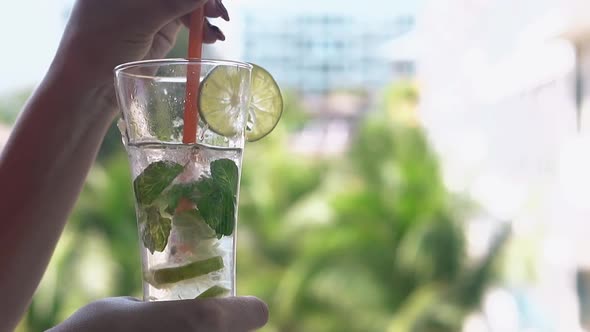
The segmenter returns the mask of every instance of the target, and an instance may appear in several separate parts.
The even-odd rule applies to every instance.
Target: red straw
[[[197,101],[198,97],[200,81],[200,73],[201,65],[188,65],[187,72],[186,92],[184,118],[183,143],[188,144],[196,143],[197,132],[199,117]],[[203,6],[201,8],[192,13],[190,22],[189,43],[188,59],[200,59],[202,56],[203,30],[204,18]]]
[[[196,143],[197,137],[197,132],[199,117],[197,100],[199,92],[201,66],[197,64],[192,64],[189,62],[187,69],[186,94],[185,101],[183,140],[183,144],[192,144]],[[204,16],[203,7],[192,13],[190,23],[188,59],[200,59],[202,55],[203,32]],[[194,206],[189,200],[182,198],[176,210],[178,212],[189,210]]]

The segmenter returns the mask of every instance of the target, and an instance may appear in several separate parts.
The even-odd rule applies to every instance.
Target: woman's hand
[[[72,331],[101,332],[105,331],[114,332],[124,331],[159,332],[164,331],[187,332],[243,332],[252,331],[263,326],[268,321],[268,307],[261,301],[252,297],[233,297],[229,298],[160,302],[143,302],[130,298],[110,298],[91,303],[79,310],[66,321],[47,332],[68,332]]]
[[[75,6],[61,42],[57,55],[51,69],[68,73],[67,77],[97,87],[102,87],[104,93],[114,101],[113,80],[113,70],[117,65],[128,62],[165,57],[174,45],[178,33],[183,23],[188,25],[190,14],[197,9],[204,6],[205,16],[214,18],[219,17],[229,20],[227,11],[220,0],[78,0]],[[203,41],[209,43],[226,39],[220,29],[204,20]]]

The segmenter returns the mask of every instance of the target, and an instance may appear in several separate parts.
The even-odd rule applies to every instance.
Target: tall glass
[[[145,301],[190,299],[215,296],[235,295],[235,261],[237,209],[250,81],[252,65],[237,62],[204,60],[156,60],[124,64],[115,69],[117,95],[122,115],[119,125],[131,167],[135,197],[137,222],[141,246]],[[231,114],[227,116],[227,125],[234,128],[229,135],[222,135],[210,129],[202,119],[198,122],[196,137],[184,137],[184,118],[186,94],[198,96],[198,91],[186,91],[187,72],[200,73],[201,82],[212,72],[221,68],[237,74],[238,80],[231,80],[232,99],[220,99],[218,103],[231,103]],[[220,85],[217,89],[227,89]]]

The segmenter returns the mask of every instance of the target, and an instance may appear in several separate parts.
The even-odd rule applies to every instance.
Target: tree
[[[349,152],[341,157],[317,159],[294,154],[287,148],[291,134],[310,120],[296,95],[286,94],[285,115],[273,134],[261,141],[246,147],[241,186],[238,233],[238,293],[256,295],[267,301],[272,309],[271,321],[265,331],[297,332],[302,331],[391,331],[441,332],[457,331],[465,315],[477,307],[484,291],[495,275],[494,266],[509,233],[502,233],[487,257],[475,264],[467,264],[462,221],[474,206],[447,192],[442,182],[437,158],[412,114],[419,97],[416,88],[403,82],[388,89],[377,109],[371,112],[362,120]],[[56,324],[84,304],[100,297],[118,295],[141,295],[140,264],[129,166],[120,142],[120,134],[113,129],[91,174],[26,319],[22,322],[19,331],[39,331]]]
[[[0,123],[11,124],[15,121],[20,111],[31,93],[27,88],[26,90],[22,90],[10,95],[5,96],[0,99]]]
[[[390,87],[379,108],[363,120],[349,154],[331,161],[317,161],[290,154],[285,149],[284,135],[271,136],[266,142],[251,148],[247,154],[256,160],[257,168],[244,167],[241,219],[248,249],[241,249],[239,264],[241,290],[253,292],[265,298],[274,310],[268,331],[456,331],[465,315],[478,306],[481,296],[494,274],[493,267],[507,235],[501,237],[487,258],[473,267],[466,264],[463,226],[461,222],[470,211],[465,201],[449,194],[442,183],[437,159],[412,115],[419,97],[414,87],[406,83]],[[446,306],[440,306],[442,299],[453,299]]]

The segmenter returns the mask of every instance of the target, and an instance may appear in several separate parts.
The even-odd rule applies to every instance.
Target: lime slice
[[[280,89],[273,77],[266,70],[259,66],[252,64],[253,68],[252,73],[250,106],[249,110],[246,137],[249,142],[254,142],[266,136],[275,128],[281,117],[283,109],[283,101]]]
[[[221,257],[217,256],[209,259],[195,262],[182,266],[158,269],[152,271],[152,275],[150,277],[146,278],[148,282],[156,287],[165,284],[175,283],[181,281],[186,280],[205,275],[212,272],[220,270],[224,267],[223,261]]]
[[[210,129],[220,135],[228,137],[236,135],[244,124],[243,119],[239,119],[242,102],[240,98],[243,75],[243,71],[236,67],[224,66],[219,66],[209,72],[202,83],[199,95],[199,112],[202,118],[208,125]]]
[[[227,294],[230,290],[223,287],[219,286],[216,285],[208,289],[196,297],[196,299],[208,298],[221,297]]]
[[[240,97],[243,77],[243,71],[237,68],[226,66],[221,66],[214,69],[206,76],[201,85],[199,100],[199,110],[201,117],[208,125],[211,130],[223,136],[230,137],[239,133],[244,122],[239,118],[242,101]],[[246,139],[251,142],[256,141],[267,135],[274,129],[281,117],[283,108],[283,101],[279,87],[271,75],[265,69],[253,64],[251,90],[246,131]]]

